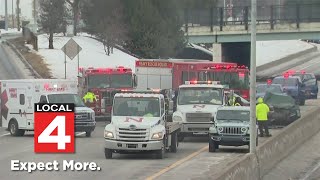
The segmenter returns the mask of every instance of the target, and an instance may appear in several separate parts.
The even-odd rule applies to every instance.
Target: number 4
[[[58,149],[63,150],[65,149],[66,143],[70,143],[71,141],[71,136],[66,136],[65,130],[66,122],[65,124],[66,118],[65,116],[56,116],[55,118],[47,127],[38,137],[38,143],[57,143],[58,145]],[[56,128],[56,127],[58,128],[58,132],[57,135],[51,135],[51,134]]]

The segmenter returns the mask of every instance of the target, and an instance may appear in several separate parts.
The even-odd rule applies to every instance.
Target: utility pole
[[[256,23],[257,11],[256,13],[257,5],[256,0],[251,0],[251,49],[250,70],[250,153],[255,153],[256,151],[256,139],[257,135],[256,126]]]
[[[20,5],[20,0],[16,0],[16,5],[17,19],[17,26],[19,32],[20,30],[20,7],[19,3]]]
[[[5,30],[8,30],[8,4],[7,0],[5,0]]]
[[[11,2],[12,6],[12,28],[16,27],[14,25],[14,0],[12,0],[12,4]]]
[[[33,0],[33,12],[34,24],[35,30],[34,28],[34,33],[37,32],[37,18],[36,11],[37,13],[36,8],[37,10],[36,4],[36,0]]]

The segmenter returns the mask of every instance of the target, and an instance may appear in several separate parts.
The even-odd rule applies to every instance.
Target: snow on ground
[[[80,67],[107,67],[124,66],[129,67],[135,70],[135,62],[136,58],[121,51],[115,48],[114,49],[114,53],[107,56],[101,43],[91,38],[90,39],[91,35],[83,33],[78,36],[72,38],[81,46],[82,50],[80,53]],[[286,41],[257,41],[257,67],[262,65],[279,59],[294,53],[308,49],[314,46],[310,44],[302,41],[296,40],[290,40]],[[59,36],[54,36],[54,48],[56,49],[50,50],[48,48],[48,35],[43,34],[38,36],[38,43],[39,49],[38,54],[40,54],[45,60],[52,72],[52,75],[56,78],[64,78],[65,70],[64,62],[65,56],[61,49],[70,38],[71,37]],[[77,56],[71,61],[67,56],[67,78],[76,78],[77,74],[77,69],[78,65]]]
[[[113,55],[111,52],[110,56],[106,55],[102,43],[91,38],[82,35],[73,37],[76,42],[83,50],[79,53],[79,63],[80,67],[110,67],[123,66],[132,68],[134,71],[135,62],[136,58],[125,53],[115,48],[113,50]],[[54,49],[48,49],[48,35],[44,34],[38,36],[38,45],[39,49],[38,53],[43,57],[51,70],[53,77],[58,78],[64,78],[65,74],[65,57],[64,53],[61,49],[70,39],[70,37],[60,36],[54,36]],[[71,61],[67,56],[67,74],[67,78],[70,79],[76,78],[78,71],[78,58],[77,56]]]
[[[18,31],[17,28],[11,29],[13,28],[8,28],[8,30],[2,29],[0,29],[2,35],[3,34],[15,33],[19,33],[22,31]]]
[[[294,53],[295,53],[306,50],[313,47],[312,45],[306,42],[298,40],[283,40],[281,41],[257,41],[256,46],[257,62],[257,66],[260,66],[267,63],[283,58]]]

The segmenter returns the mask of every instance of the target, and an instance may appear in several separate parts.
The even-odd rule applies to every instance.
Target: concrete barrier
[[[298,120],[286,127],[278,134],[272,137],[260,145],[257,149],[256,155],[250,153],[245,155],[227,168],[223,171],[218,174],[212,175],[209,171],[202,175],[202,177],[197,177],[197,179],[208,179],[210,176],[210,179],[225,180],[256,180],[260,179],[265,175],[278,163],[286,157],[303,143],[308,140],[320,130],[320,107],[314,107]]]

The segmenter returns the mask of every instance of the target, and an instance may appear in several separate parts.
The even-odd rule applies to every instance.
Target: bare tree
[[[70,4],[72,8],[73,14],[73,22],[74,26],[73,31],[74,36],[78,35],[77,34],[77,28],[79,20],[80,14],[80,1],[82,0],[66,0],[66,2]]]
[[[107,55],[113,52],[113,48],[116,44],[121,45],[124,43],[128,36],[127,26],[124,20],[124,7],[121,0],[91,0],[85,3],[87,3],[82,12],[86,24],[89,28],[90,33],[96,34],[104,45],[104,49]]]
[[[49,49],[54,49],[53,44],[53,34],[63,32],[64,26],[66,24],[65,20],[66,14],[65,0],[41,0],[40,3],[40,18],[39,23],[45,32],[49,34]]]

